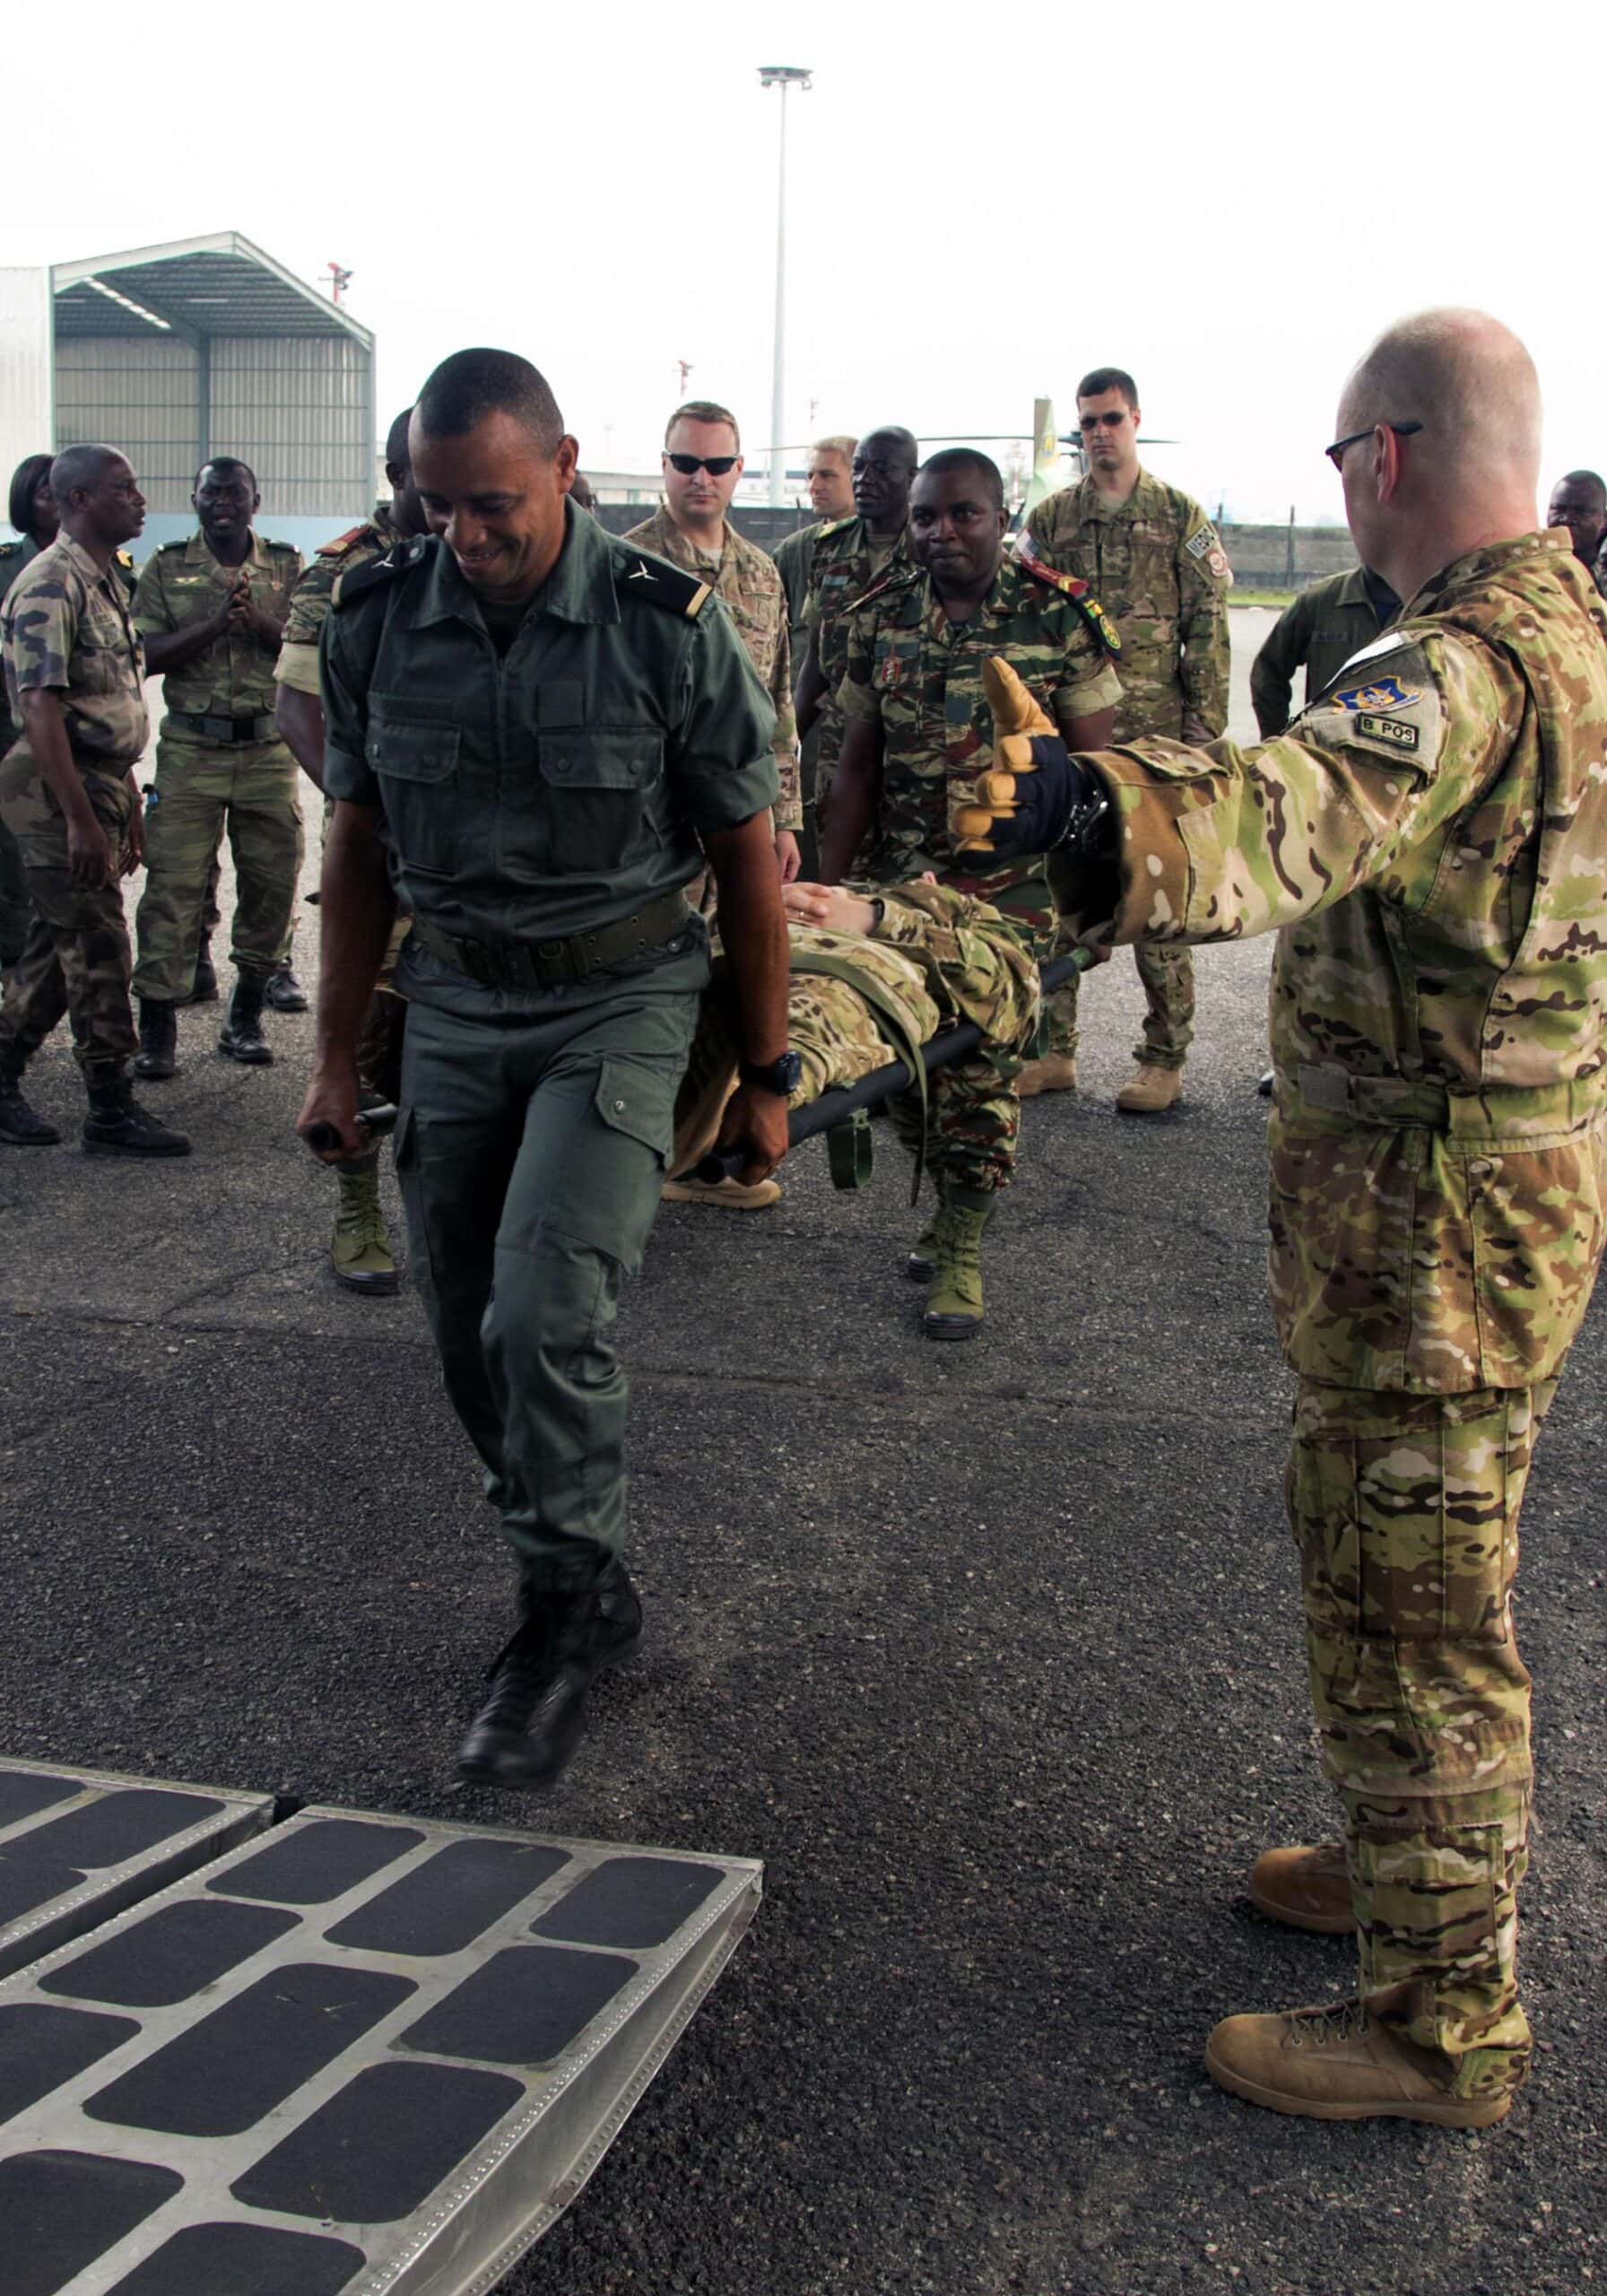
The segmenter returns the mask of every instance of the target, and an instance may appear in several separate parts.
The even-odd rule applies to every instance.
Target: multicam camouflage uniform
[[[274,731],[274,657],[249,631],[227,632],[195,659],[164,674],[165,713],[158,741],[156,778],[148,797],[145,888],[135,917],[139,953],[134,985],[142,997],[184,1003],[191,994],[209,873],[226,825],[236,865],[237,894],[231,954],[240,970],[269,976],[281,965],[289,934],[303,850],[295,761]],[[135,615],[143,636],[165,635],[218,609],[239,570],[219,563],[200,533],[157,550],[141,570]],[[265,541],[253,532],[245,566],[256,603],[282,622],[301,566],[300,553],[290,544]]]
[[[0,1016],[0,1057],[18,1073],[65,1012],[70,1015],[76,1057],[88,1079],[117,1075],[136,1044],[129,997],[131,959],[118,869],[136,799],[131,778],[148,738],[143,646],[133,620],[126,587],[116,564],[104,571],[80,544],[64,534],[30,564],[10,589],[1,620],[7,696],[13,718],[21,724],[21,695],[46,690],[60,694],[70,752],[113,857],[113,873],[99,889],[74,884],[65,822],[22,734],[0,764],[0,813],[20,848],[33,918]]]
[[[1173,945],[1281,928],[1273,982],[1272,1293],[1282,1348],[1299,1378],[1289,1495],[1302,1558],[1311,1677],[1325,1766],[1345,1808],[1364,1996],[1373,2013],[1443,2057],[1458,2094],[1507,2089],[1524,2077],[1530,2035],[1516,1987],[1516,1889],[1524,1870],[1531,1782],[1528,1679],[1515,1646],[1510,1603],[1521,1500],[1534,1438],[1590,1295],[1607,1225],[1607,612],[1561,534],[1481,549],[1441,570],[1283,736],[1253,751],[1155,743],[1099,757],[1123,822],[1117,938]]]
[[[1054,946],[1055,903],[1041,863],[1013,861],[988,869],[973,855],[961,865],[951,831],[955,813],[974,801],[976,777],[993,766],[994,723],[983,681],[984,665],[992,656],[1003,655],[1061,729],[1116,703],[1123,689],[1098,634],[1098,609],[1081,604],[1006,558],[986,597],[969,619],[951,623],[925,575],[915,570],[889,576],[847,620],[846,671],[838,693],[845,714],[880,726],[884,744],[879,812],[869,872],[878,884],[901,883],[931,870],[947,885],[998,907],[1042,961]],[[1014,1058],[1006,1070],[1012,1082],[1021,1064]]]
[[[641,550],[654,552],[707,581],[728,611],[748,657],[776,714],[776,730],[772,743],[781,793],[771,814],[774,829],[796,833],[803,826],[786,596],[772,559],[726,524],[724,547],[718,558],[703,551],[682,534],[662,505],[653,517],[629,530],[621,539]]]
[[[804,1068],[788,1106],[802,1107],[831,1089],[850,1086],[899,1055],[879,1018],[878,1001],[890,1003],[914,1042],[924,1043],[951,1021],[975,1022],[990,1040],[969,1059],[935,1071],[930,1079],[924,1159],[934,1178],[989,1194],[1009,1184],[1014,1167],[1021,1105],[1009,1077],[1019,1065],[1011,1056],[1037,1032],[1039,1007],[1037,964],[996,909],[950,888],[917,883],[880,889],[884,915],[872,935],[862,936],[793,925],[788,940],[795,967],[824,958],[866,981],[797,969],[789,985],[788,1039]],[[706,997],[676,1112],[676,1170],[693,1166],[708,1147],[738,1067],[734,1019],[722,963]],[[913,1154],[923,1149],[920,1095],[908,1091],[890,1104],[894,1128]]]
[[[299,579],[291,595],[282,648],[273,670],[274,682],[321,700],[318,641],[326,619],[339,598],[344,578],[407,539],[395,524],[388,503],[379,502],[370,521],[320,546]],[[399,1095],[404,1005],[393,985],[396,962],[411,926],[411,913],[399,903],[358,1047],[358,1076],[366,1091],[394,1103]],[[326,797],[323,811],[325,836],[334,810],[334,800]]]
[[[1041,501],[1028,517],[1023,547],[1047,564],[1087,581],[1119,629],[1123,697],[1115,735],[1123,742],[1153,735],[1197,743],[1225,732],[1229,708],[1229,644],[1226,596],[1232,578],[1219,537],[1202,509],[1186,494],[1142,471],[1133,494],[1119,506],[1101,500],[1091,475]],[[1194,1006],[1194,965],[1187,948],[1146,948],[1134,952],[1148,1004],[1134,1058],[1154,1068],[1181,1069],[1192,1039]],[[1078,1040],[1078,981],[1074,978],[1049,999],[1050,1050],[1074,1057]]]
[[[892,540],[873,539],[864,518],[854,516],[821,526],[812,551],[809,586],[801,617],[813,638],[826,690],[819,716],[814,793],[817,818],[823,821],[846,730],[839,693],[847,672],[850,615],[867,592],[889,576],[914,570],[908,543],[908,527]]]

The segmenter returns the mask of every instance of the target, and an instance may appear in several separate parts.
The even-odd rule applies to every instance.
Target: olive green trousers
[[[621,1279],[638,1268],[671,1153],[674,1098],[687,1059],[709,961],[700,935],[695,951],[524,996],[504,1014],[469,1018],[429,1001],[409,1003],[395,1162],[407,1219],[412,1266],[439,1355],[445,1388],[486,1470],[486,1491],[531,1582],[585,1586],[624,1542],[627,1383],[612,1344]]]

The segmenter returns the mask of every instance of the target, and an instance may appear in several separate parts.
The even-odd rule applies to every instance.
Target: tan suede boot
[[[1250,2102],[1288,2114],[1337,2121],[1390,2117],[1462,2129],[1482,2128],[1502,2119],[1511,2108],[1510,2089],[1460,2097],[1451,2090],[1445,2058],[1417,2047],[1367,2014],[1354,1997],[1326,2009],[1307,2008],[1281,2013],[1234,2015],[1215,2026],[1205,2049],[1205,2068],[1217,2084]]]
[[[1340,1844],[1275,1848],[1260,1855],[1251,1868],[1247,1885],[1251,1901],[1262,1913],[1289,1926],[1315,1933],[1337,1935],[1351,1933],[1355,1926],[1345,1851]]]
[[[711,1182],[699,1180],[690,1175],[665,1182],[661,1194],[665,1202],[699,1205],[734,1211],[751,1212],[769,1207],[783,1199],[781,1185],[771,1178],[747,1186],[732,1178]]]
[[[1129,1083],[1117,1093],[1116,1108],[1125,1113],[1157,1114],[1168,1110],[1177,1101],[1181,1091],[1181,1071],[1140,1063]]]
[[[1024,1065],[1016,1082],[1017,1095],[1023,1099],[1054,1091],[1074,1091],[1077,1088],[1077,1070],[1075,1056],[1052,1053]]]

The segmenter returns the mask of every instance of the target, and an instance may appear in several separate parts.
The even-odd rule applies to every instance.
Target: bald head
[[[1337,436],[1351,442],[1340,457],[1347,517],[1360,556],[1408,600],[1429,577],[1471,551],[1533,532],[1540,455],[1541,401],[1535,369],[1522,342],[1498,320],[1471,309],[1446,309],[1423,313],[1398,323],[1379,337],[1349,378],[1339,402]]]
[[[1341,404],[1340,436],[1370,424],[1415,420],[1424,426],[1411,452],[1419,468],[1458,487],[1495,477],[1520,479],[1531,497],[1537,486],[1541,442],[1541,402],[1537,374],[1526,349],[1509,329],[1488,315],[1470,309],[1445,309],[1416,315],[1385,332],[1348,379]]]

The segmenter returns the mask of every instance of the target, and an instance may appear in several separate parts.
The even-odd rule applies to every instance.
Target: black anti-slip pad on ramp
[[[326,1809],[304,1811],[0,1982],[0,2225],[26,2224],[20,2296],[484,2296],[579,2190],[730,1955],[758,1904],[761,1870],[751,1861],[589,1844]],[[159,1813],[113,1808],[100,1822],[113,1848],[158,1826]],[[25,1830],[87,1808],[76,1788],[19,1821]]]

